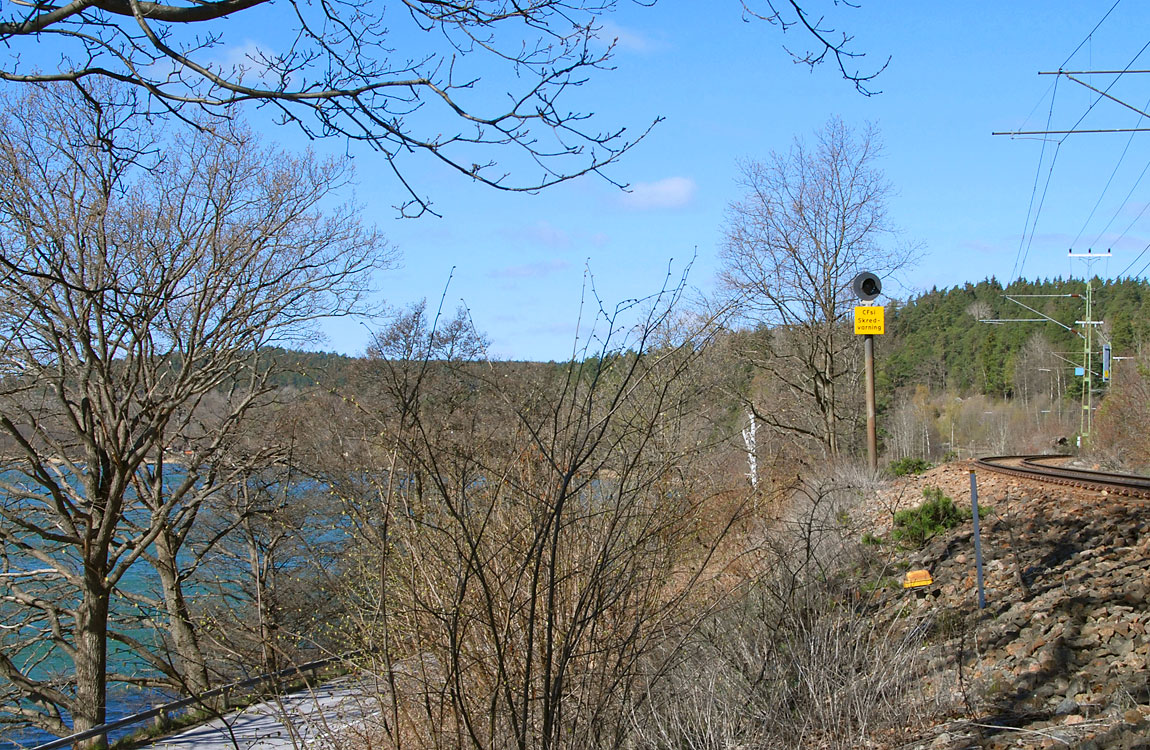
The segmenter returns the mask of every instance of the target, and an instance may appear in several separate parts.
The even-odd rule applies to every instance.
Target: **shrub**
[[[941,489],[936,487],[926,487],[923,491],[925,502],[916,508],[899,511],[895,515],[892,539],[913,546],[922,546],[934,536],[945,530],[959,525],[971,517],[971,512],[955,505],[952,499],[945,495]]]
[[[889,467],[890,473],[897,477],[920,474],[932,468],[931,464],[922,458],[912,457],[907,457],[891,463]]]

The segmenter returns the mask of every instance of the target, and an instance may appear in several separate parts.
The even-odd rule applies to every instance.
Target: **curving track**
[[[1022,477],[1038,481],[1107,492],[1113,494],[1150,499],[1150,477],[1088,470],[1051,465],[1054,461],[1065,461],[1069,456],[1053,454],[1043,455],[986,457],[975,461],[975,468]]]

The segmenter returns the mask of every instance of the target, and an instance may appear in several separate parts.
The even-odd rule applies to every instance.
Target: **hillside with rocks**
[[[968,521],[929,540],[921,549],[909,550],[887,543],[882,551],[897,570],[925,569],[933,575],[932,586],[908,591],[890,584],[878,588],[880,610],[890,615],[915,614],[929,624],[925,671],[920,686],[923,707],[907,709],[922,716],[908,716],[909,730],[888,746],[908,748],[1150,748],[1150,501],[1046,484],[978,470],[986,607],[978,610],[972,524]],[[922,503],[924,487],[939,487],[960,506],[970,507],[970,464],[954,462],[881,488],[859,524],[877,536],[889,536],[895,511]]]

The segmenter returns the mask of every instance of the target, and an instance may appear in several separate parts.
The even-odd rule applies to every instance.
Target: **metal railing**
[[[172,713],[196,705],[205,705],[207,701],[220,696],[224,697],[223,711],[228,710],[228,697],[233,693],[268,682],[282,682],[286,679],[311,673],[313,682],[317,680],[319,669],[344,661],[358,651],[311,662],[215,688],[206,692],[160,705],[90,729],[35,746],[29,750],[55,750],[68,747],[82,741],[105,735],[116,730],[156,718],[158,724],[165,724]]]

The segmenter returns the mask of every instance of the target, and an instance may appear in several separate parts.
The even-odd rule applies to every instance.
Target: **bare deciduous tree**
[[[858,368],[848,366],[846,353],[858,344],[846,326],[854,303],[849,282],[862,269],[884,275],[900,269],[914,257],[911,249],[899,244],[886,212],[891,187],[876,164],[881,149],[873,127],[856,133],[839,119],[832,119],[818,134],[814,149],[797,139],[788,153],[774,153],[766,162],[752,161],[742,164],[742,184],[747,194],[728,209],[720,280],[749,320],[772,328],[757,364],[771,376],[776,393],[789,393],[784,409],[756,410],[758,418],[774,429],[815,439],[829,456],[839,455],[845,425],[853,418],[841,388],[858,377]]]
[[[104,76],[134,85],[147,95],[152,112],[188,118],[193,108],[226,116],[232,104],[255,103],[267,106],[311,137],[339,136],[367,142],[385,157],[409,193],[402,210],[415,214],[428,210],[431,200],[407,180],[399,164],[405,155],[420,151],[473,180],[504,190],[533,190],[608,167],[637,141],[623,129],[593,126],[589,113],[567,108],[568,92],[581,86],[593,72],[609,69],[613,43],[599,40],[603,17],[613,9],[615,0],[474,0],[448,3],[440,0],[292,2],[271,8],[269,0],[78,0],[63,5],[34,2],[7,3],[0,13],[0,39],[7,49],[0,61],[0,78],[17,82],[86,81]],[[806,31],[814,49],[794,56],[812,67],[829,58],[862,92],[874,76],[847,68],[858,55],[849,50],[850,38],[826,27],[823,14],[812,15],[795,2],[777,3],[744,2],[748,14],[786,28],[796,25]],[[254,34],[244,23],[262,25]]]
[[[1063,372],[1066,367],[1066,362],[1059,358],[1049,340],[1041,332],[1035,332],[1029,337],[1016,357],[1013,370],[1013,382],[1016,394],[1020,396],[1024,404],[1029,405],[1032,400],[1048,404],[1063,400],[1065,388]]]
[[[170,139],[139,117],[135,91],[105,86],[94,100],[69,83],[22,89],[23,97],[5,101],[0,130],[0,427],[14,446],[0,479],[0,533],[8,571],[42,570],[54,589],[50,597],[19,576],[0,580],[6,623],[0,666],[7,720],[26,721],[58,735],[104,723],[108,681],[143,679],[109,669],[108,640],[115,639],[160,670],[154,678],[197,689],[206,682],[202,659],[183,597],[177,557],[203,503],[229,476],[228,452],[236,429],[268,390],[265,345],[307,332],[309,321],[361,308],[371,273],[390,262],[390,250],[375,231],[360,225],[353,208],[319,209],[350,177],[344,164],[270,151],[234,121],[219,122],[216,133],[192,130]],[[113,622],[124,579],[150,557],[163,590],[151,613],[171,631],[178,657],[169,665],[148,652],[149,644]]]
[[[699,413],[709,408],[704,390],[688,371],[709,334],[653,345],[669,310],[664,297],[623,346],[611,343],[621,327],[611,315],[604,323],[603,347],[564,364],[490,365],[457,355],[473,350],[458,323],[432,327],[420,307],[379,338],[376,350],[387,400],[377,444],[387,459],[378,490],[355,501],[367,544],[357,545],[359,574],[347,577],[384,700],[376,747],[560,748],[626,746],[634,708],[662,668],[661,645],[686,633],[700,610],[685,605],[698,595],[700,579],[715,573],[708,563],[746,492],[742,487],[724,507],[700,466]]]
[[[1101,406],[1096,429],[1097,434],[1095,450],[1119,466],[1129,467],[1144,471],[1150,464],[1150,443],[1144,427],[1150,414],[1150,366],[1144,356],[1132,361],[1119,362],[1114,368],[1110,391]]]
[[[896,394],[893,407],[884,422],[887,434],[886,447],[889,457],[893,460],[915,457],[931,460],[941,451],[941,441],[937,426],[940,412],[928,387],[920,384]]]

